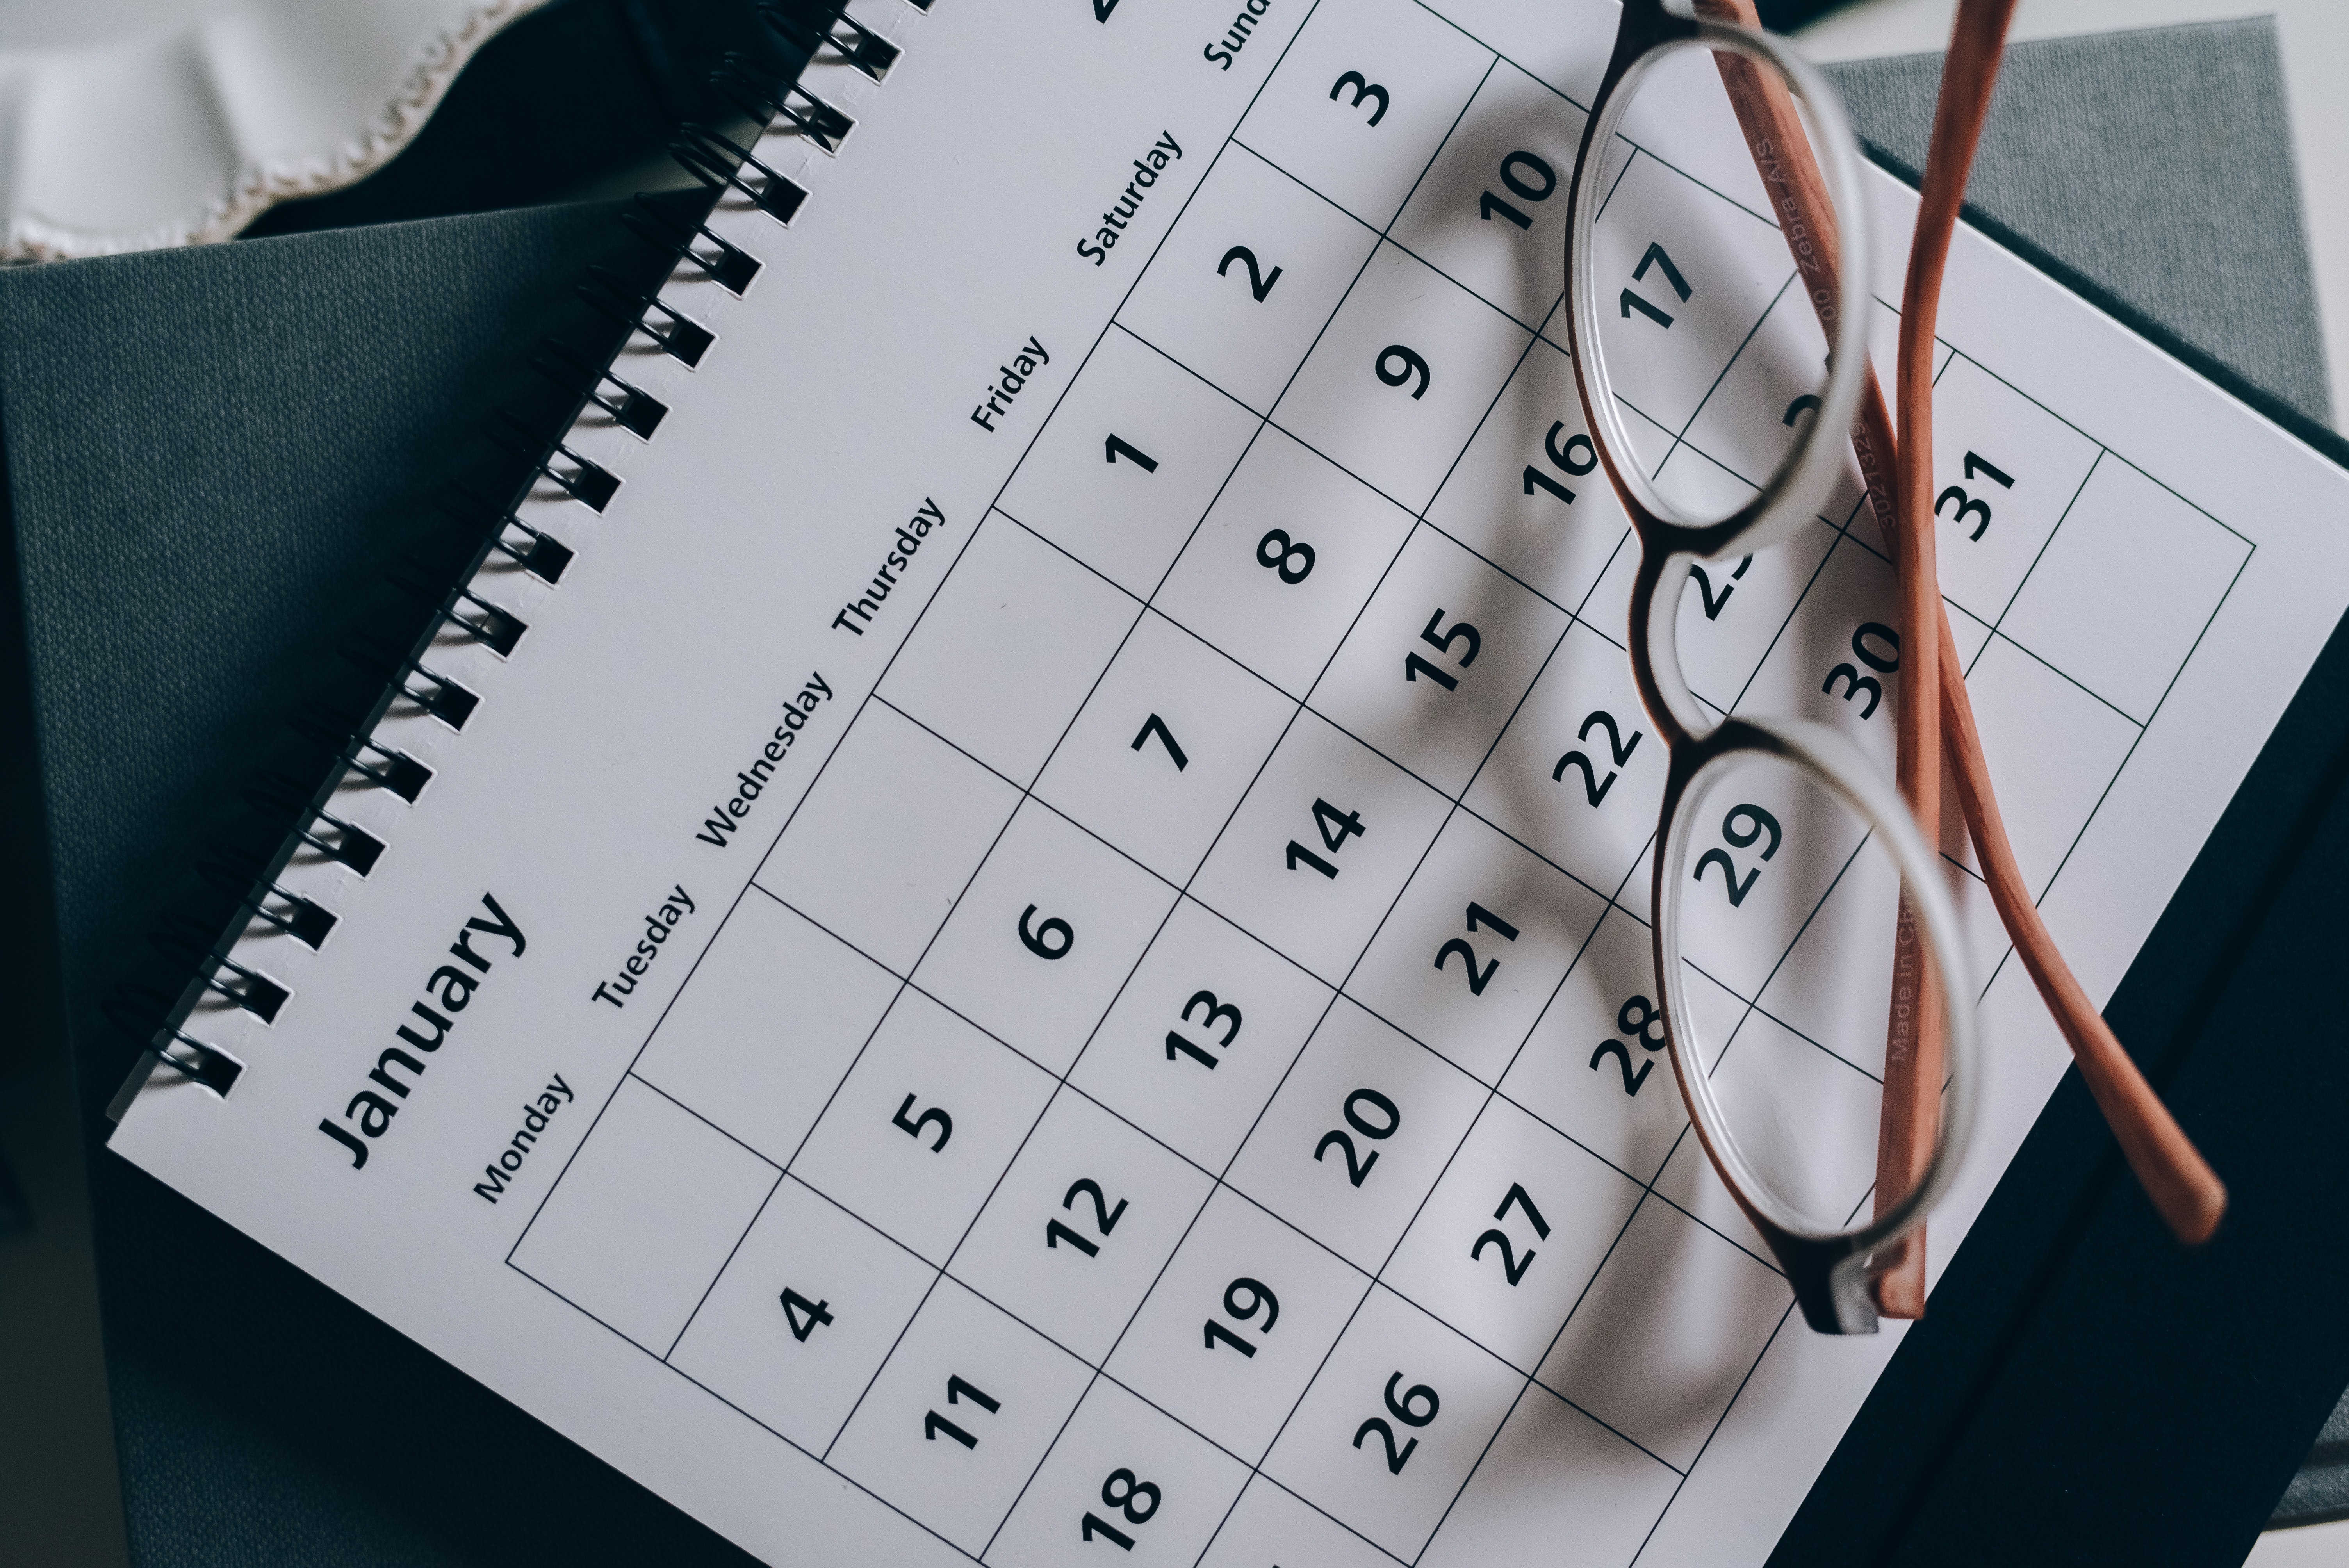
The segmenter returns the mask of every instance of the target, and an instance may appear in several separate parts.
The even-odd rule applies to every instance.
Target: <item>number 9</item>
[[[1236,1321],[1246,1322],[1252,1320],[1261,1309],[1264,1314],[1264,1322],[1257,1327],[1259,1333],[1268,1333],[1278,1317],[1278,1306],[1277,1296],[1258,1280],[1244,1276],[1232,1281],[1223,1297],[1224,1308]],[[1242,1305],[1243,1292],[1247,1305]]]
[[[1413,350],[1400,345],[1392,345],[1382,350],[1377,358],[1375,371],[1381,380],[1390,387],[1400,387],[1416,376],[1419,383],[1411,395],[1414,401],[1422,398],[1431,384],[1431,372],[1426,361]],[[1389,360],[1398,361],[1398,366],[1390,371]]]
[[[1742,848],[1750,846],[1766,830],[1769,841],[1759,856],[1764,862],[1774,856],[1782,842],[1782,827],[1774,816],[1757,805],[1744,803],[1733,808],[1723,820],[1722,835],[1733,846]],[[1750,825],[1741,835],[1736,825],[1741,817],[1746,818]]]

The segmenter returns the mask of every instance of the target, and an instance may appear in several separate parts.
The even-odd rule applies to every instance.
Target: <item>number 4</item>
[[[828,1301],[811,1301],[794,1289],[785,1288],[780,1298],[791,1331],[795,1340],[805,1343],[817,1326],[832,1324],[833,1319],[828,1309]]]

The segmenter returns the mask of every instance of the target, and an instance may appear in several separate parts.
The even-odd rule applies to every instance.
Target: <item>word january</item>
[[[433,970],[422,989],[439,1005],[438,1009],[423,1001],[412,1003],[411,1014],[432,1031],[429,1039],[408,1023],[397,1027],[397,1037],[419,1054],[437,1053],[493,963],[473,948],[472,937],[476,933],[511,942],[513,958],[525,951],[525,937],[492,895],[485,892],[481,899],[491,918],[470,917],[448,952],[468,967],[444,964]],[[367,1079],[392,1097],[364,1088],[350,1100],[341,1115],[370,1141],[387,1134],[398,1112],[428,1066],[420,1057],[397,1046],[384,1048]],[[319,1121],[318,1130],[350,1151],[353,1170],[363,1168],[369,1158],[369,1145],[330,1117]],[[392,1073],[395,1067],[404,1068],[412,1076],[405,1082]]]
[[[820,673],[812,674],[809,681],[786,704],[785,716],[748,769],[737,771],[738,788],[731,799],[716,807],[694,838],[724,849],[751,811],[752,807],[821,702],[833,695]]]
[[[986,401],[972,409],[971,420],[991,433],[998,428],[993,419],[1008,416],[1013,400],[1040,366],[1050,363],[1050,356],[1041,346],[1040,338],[1032,335],[1007,365],[999,365],[997,380],[990,385]]]
[[[1102,215],[1102,225],[1092,236],[1080,240],[1075,247],[1080,255],[1091,258],[1096,267],[1105,264],[1109,249],[1113,248],[1163,170],[1183,155],[1171,132],[1164,132],[1144,156],[1133,161],[1136,176],[1127,183],[1119,201]]]
[[[672,929],[696,907],[680,882],[656,910],[640,917],[645,925],[645,934],[637,942],[617,974],[596,985],[590,999],[605,1001],[617,1008],[625,1006],[624,997],[631,995],[659,954]]]
[[[927,497],[915,517],[896,528],[892,548],[861,595],[844,606],[831,624],[834,629],[845,629],[863,636],[864,624],[873,621],[902,576],[909,572],[913,558],[934,528],[943,529],[947,521],[934,500]]]
[[[524,1102],[523,1124],[494,1161],[483,1168],[487,1181],[472,1185],[474,1192],[493,1204],[508,1185],[507,1177],[517,1175],[529,1151],[558,1109],[575,1097],[560,1075],[556,1073],[533,1100]]]

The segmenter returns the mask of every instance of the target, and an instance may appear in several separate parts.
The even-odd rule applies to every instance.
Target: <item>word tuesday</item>
[[[1143,158],[1133,160],[1136,174],[1126,185],[1120,200],[1102,214],[1102,225],[1092,237],[1079,240],[1075,248],[1081,256],[1089,257],[1097,267],[1105,264],[1108,251],[1115,245],[1161,172],[1183,154],[1170,132],[1164,132]]]

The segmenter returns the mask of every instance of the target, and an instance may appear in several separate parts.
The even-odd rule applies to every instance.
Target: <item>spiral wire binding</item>
[[[322,784],[309,792],[282,772],[259,775],[243,791],[249,803],[295,823],[272,858],[219,846],[195,867],[200,877],[237,902],[240,913],[217,937],[191,917],[168,916],[148,933],[149,943],[189,968],[191,976],[176,997],[134,983],[116,985],[105,1012],[147,1048],[108,1113],[118,1120],[155,1068],[164,1068],[224,1099],[247,1066],[237,1056],[187,1031],[191,1013],[212,995],[271,1026],[292,995],[285,985],[232,956],[233,948],[255,919],[316,950],[339,923],[336,913],[281,883],[288,866],[304,851],[335,861],[364,879],[389,850],[384,841],[326,809],[349,776],[412,805],[434,778],[434,769],[374,738],[374,732],[401,698],[457,730],[479,705],[479,696],[424,662],[444,630],[452,627],[506,657],[528,627],[471,586],[494,552],[550,586],[560,583],[574,550],[517,515],[522,498],[541,475],[596,513],[607,507],[625,480],[570,449],[564,436],[542,437],[508,413],[495,416],[491,437],[533,465],[532,474],[507,506],[441,497],[435,504],[483,539],[453,586],[419,563],[394,569],[391,581],[435,605],[428,628],[404,651],[356,640],[342,654],[385,684],[366,716],[354,725],[315,703],[291,717],[292,727],[327,756]],[[754,155],[760,139],[783,128],[827,155],[836,155],[856,121],[797,79],[765,71],[748,54],[730,52],[710,78],[719,94],[759,128],[746,148],[720,130],[694,122],[681,126],[671,154],[715,198],[730,191],[787,226],[809,199],[808,190]],[[591,404],[643,440],[654,438],[668,407],[612,368],[628,336],[639,334],[690,368],[717,341],[707,328],[605,268],[592,265],[579,295],[626,331],[601,365],[549,338],[532,360],[541,372],[581,389],[561,428],[566,433]],[[811,15],[773,0],[762,0],[757,14],[772,33],[814,59],[829,57],[880,83],[901,57],[901,48],[845,12],[846,0],[824,0]],[[741,296],[763,263],[702,222],[682,220],[640,194],[622,221],[657,252],[690,262],[727,292]],[[926,14],[934,0],[905,0]]]

